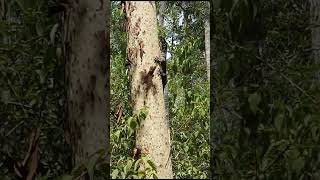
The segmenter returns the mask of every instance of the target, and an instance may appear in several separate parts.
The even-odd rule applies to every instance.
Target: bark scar
[[[153,67],[150,67],[149,71],[144,70],[144,72],[140,72],[141,74],[141,81],[143,84],[145,88],[146,94],[147,97],[148,92],[151,88],[153,89],[153,93],[155,96],[156,92],[156,87],[154,83],[153,82],[154,72],[156,68],[156,66],[151,66]]]
[[[145,53],[144,49],[144,45],[145,46],[143,41],[141,40],[139,40],[140,54],[141,61],[142,63],[143,54]]]
[[[141,18],[139,17],[135,25],[134,30],[135,35],[138,36],[141,30],[140,26],[141,20]]]

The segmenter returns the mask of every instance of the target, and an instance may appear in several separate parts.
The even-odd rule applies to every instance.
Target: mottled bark
[[[160,75],[160,66],[154,61],[159,58],[160,58],[161,54],[158,35],[155,2],[151,1],[127,1],[126,4],[128,39],[128,60],[131,65],[130,69],[131,79],[131,94],[134,113],[139,112],[145,105],[148,109],[148,114],[146,118],[138,129],[136,136],[136,146],[142,150],[142,154],[149,156],[155,163],[157,168],[157,174],[158,178],[173,178],[170,151],[170,131],[166,117],[165,110],[164,96],[162,83]]]
[[[84,0],[80,1],[69,1],[68,7],[62,16],[64,25],[63,32],[65,71],[66,95],[66,139],[71,144],[72,150],[72,162],[75,167],[82,163],[99,150],[106,149],[109,141],[109,126],[108,122],[109,118],[109,86],[108,82],[109,74],[109,62],[107,54],[109,43],[109,37],[106,33],[107,21],[106,14],[109,1],[95,0]],[[108,161],[109,157],[105,159]]]

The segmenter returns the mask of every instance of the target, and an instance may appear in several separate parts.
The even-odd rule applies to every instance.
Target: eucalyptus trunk
[[[80,1],[69,1],[68,7],[62,16],[64,25],[63,32],[65,71],[66,95],[66,140],[71,144],[72,150],[72,162],[75,167],[81,164],[98,151],[104,149],[106,151],[109,139],[108,118],[109,120],[109,93],[108,75],[109,62],[107,54],[109,43],[109,38],[106,33],[107,23],[106,14],[109,1],[93,0],[84,0]],[[110,157],[106,157],[106,162]]]
[[[149,156],[156,165],[158,178],[173,178],[170,151],[170,131],[166,115],[162,80],[160,75],[161,67],[156,61],[161,58],[161,53],[159,43],[156,14],[156,7],[154,1],[126,1],[125,8],[127,19],[128,43],[128,60],[131,65],[130,67],[131,81],[131,94],[134,113],[138,113],[142,108],[147,107],[148,113],[146,118],[137,130],[136,137],[136,148],[140,150],[142,154]]]

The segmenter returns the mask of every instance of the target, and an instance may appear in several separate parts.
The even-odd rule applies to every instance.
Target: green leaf
[[[233,16],[233,14],[238,4],[239,0],[234,0],[234,2],[232,4],[230,11],[230,15]]]
[[[86,170],[86,166],[84,164],[80,164],[80,165],[73,169],[71,173],[74,177],[78,177]]]
[[[157,169],[155,164],[153,164],[155,163],[150,160],[147,160],[147,162],[152,168],[152,169],[156,171]]]
[[[317,131],[320,129],[318,127],[314,126],[311,128],[311,133],[313,141],[317,142],[319,139],[319,133],[318,132],[320,132],[320,131]]]
[[[148,158],[146,156],[142,156],[141,159],[143,163],[147,163]]]
[[[32,106],[37,103],[37,99],[32,99],[29,104],[29,106]]]
[[[73,176],[69,175],[64,175],[61,177],[57,179],[62,180],[72,180],[73,178]]]
[[[86,167],[88,172],[88,174],[90,178],[90,180],[93,180],[94,176],[94,168],[96,163],[96,159],[94,156],[92,159],[91,157]]]
[[[13,2],[16,2],[20,9],[21,10],[25,13],[26,11],[24,6],[25,6],[23,2],[25,1],[21,0],[16,0]]]
[[[40,82],[42,85],[45,81],[45,76],[44,72],[39,69],[37,69],[36,72],[39,76]]]
[[[309,114],[305,116],[304,119],[304,124],[306,127],[309,123],[311,119],[311,115]]]
[[[133,179],[139,179],[139,176],[135,175],[132,175]]]
[[[122,130],[117,130],[115,133],[115,137],[116,137],[115,141],[118,142],[120,141],[121,131]]]
[[[219,71],[221,76],[225,76],[229,70],[230,69],[229,64],[229,62],[227,61],[222,61],[220,67],[219,66]]]
[[[281,127],[283,123],[284,115],[285,114],[280,113],[282,114],[278,114],[275,118],[274,123],[275,127],[279,132],[281,129]]]
[[[189,148],[189,146],[185,146],[184,148],[185,152],[188,152]]]
[[[139,122],[141,122],[146,119],[148,112],[148,111],[147,107],[143,107],[140,111],[138,118],[139,118]]]
[[[154,179],[158,179],[157,175],[154,173],[152,174],[153,178]]]
[[[294,171],[299,172],[300,172],[300,170],[304,167],[305,161],[303,157],[299,157],[292,162],[292,167]]]
[[[132,160],[129,159],[127,162],[127,163],[124,168],[124,172],[127,176],[128,174],[129,173],[132,166],[132,162],[133,164]]]
[[[138,173],[138,177],[141,178],[145,177],[145,175],[146,175],[144,171],[139,171]]]
[[[188,97],[191,97],[192,93],[192,91],[188,90],[187,93]]]
[[[254,113],[256,113],[259,108],[258,107],[259,104],[261,100],[261,96],[256,92],[254,93],[249,95],[248,100],[250,107],[251,111]]]
[[[142,159],[137,159],[139,160],[135,161],[134,166],[134,171],[137,171],[139,167],[141,160]]]
[[[134,130],[130,128],[128,128],[128,132],[129,138],[134,132]]]
[[[136,129],[138,125],[137,120],[136,122],[136,118],[132,119],[134,118],[130,118],[128,121],[128,123],[129,127],[133,130],[137,130]]]
[[[118,177],[119,171],[120,170],[116,169],[114,170],[113,170],[111,175],[112,177],[112,179],[116,179]]]
[[[53,45],[55,41],[55,35],[59,26],[59,25],[57,22],[52,28],[50,32],[50,40]]]
[[[132,166],[133,162],[131,159],[129,159],[126,165],[127,169],[130,170]]]
[[[11,97],[10,91],[8,90],[4,90],[6,91],[2,91],[1,94],[1,101],[5,103],[6,104],[10,101]]]
[[[37,22],[35,26],[36,26],[36,32],[38,36],[42,36],[43,32],[42,22],[41,24],[41,22]]]
[[[62,54],[62,50],[61,47],[57,47],[56,50],[56,56],[59,60]]]

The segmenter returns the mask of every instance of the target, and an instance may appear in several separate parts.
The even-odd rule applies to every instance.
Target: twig
[[[21,103],[15,102],[7,102],[7,104],[10,104],[24,107],[28,108],[32,108],[31,107],[30,105],[25,105]]]
[[[288,144],[286,148],[278,154],[277,158],[272,161],[265,169],[263,169],[262,173],[266,172],[271,166],[272,168],[273,163],[274,164],[280,159],[281,155],[283,155],[288,149],[289,151],[289,149],[292,144]]]
[[[18,124],[8,132],[8,133],[4,136],[7,137],[17,128],[25,122],[23,121],[22,121]]]
[[[268,63],[263,61],[262,61],[263,60],[259,57],[256,58],[258,59],[267,65],[269,67],[277,72],[284,78],[294,87],[296,88],[306,96],[310,98],[313,103],[318,104],[318,102],[314,100],[315,98],[310,95],[304,90],[295,83],[288,77],[281,72],[276,69],[275,67]]]
[[[76,178],[74,179],[76,180],[80,179],[80,178],[86,174],[87,174],[87,170],[85,171]]]
[[[232,110],[228,107],[227,106],[223,106],[222,108],[230,113],[234,114],[234,115],[240,119],[244,119],[244,118],[233,110]]]

